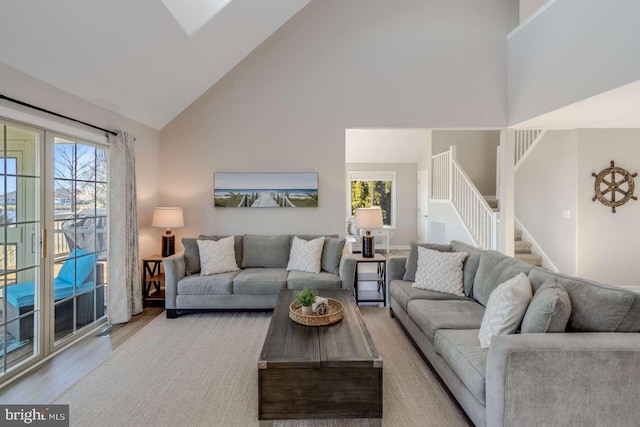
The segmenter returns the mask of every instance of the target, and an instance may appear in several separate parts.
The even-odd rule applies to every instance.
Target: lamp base
[[[364,235],[362,238],[362,257],[365,258],[373,258],[375,254],[374,243],[374,237],[370,235]]]
[[[162,235],[162,258],[167,257],[172,255],[175,254],[175,235],[171,234],[166,234]]]

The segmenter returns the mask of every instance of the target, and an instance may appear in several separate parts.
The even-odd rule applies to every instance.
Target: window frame
[[[391,181],[391,212],[392,220],[390,225],[384,225],[382,229],[396,229],[396,224],[397,211],[396,207],[397,203],[397,176],[396,171],[389,171],[385,170],[377,171],[371,171],[349,170],[347,173],[346,187],[347,191],[346,202],[346,218],[352,218],[351,209],[351,186],[353,181]]]

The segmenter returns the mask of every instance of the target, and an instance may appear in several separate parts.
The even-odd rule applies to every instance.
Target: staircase
[[[515,258],[536,266],[542,266],[542,257],[531,253],[532,244],[528,242],[522,240],[522,231],[516,229],[514,233],[514,246]]]

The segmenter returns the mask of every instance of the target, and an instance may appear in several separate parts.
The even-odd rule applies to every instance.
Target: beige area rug
[[[59,397],[55,403],[70,404],[71,426],[172,426],[245,427],[258,426],[257,362],[270,320],[271,313],[207,313],[184,315],[174,319],[166,319],[163,313],[115,350],[109,358]],[[388,309],[361,307],[362,313],[375,344],[384,361],[383,382],[384,397],[383,426],[393,427],[464,426],[469,424],[460,410],[443,389],[407,338],[395,320],[390,318]],[[277,427],[320,426],[369,426],[366,420],[275,421]]]

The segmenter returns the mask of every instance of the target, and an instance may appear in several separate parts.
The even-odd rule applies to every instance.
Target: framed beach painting
[[[318,173],[214,173],[214,207],[261,208],[285,208],[318,207]]]

